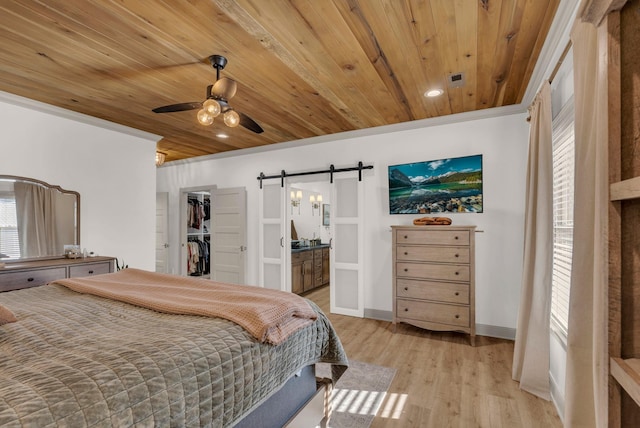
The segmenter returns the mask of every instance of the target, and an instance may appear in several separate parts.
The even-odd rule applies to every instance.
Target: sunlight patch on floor
[[[398,419],[400,418],[408,397],[408,394],[391,393],[387,395],[387,399],[379,416],[383,418]]]
[[[332,410],[336,412],[365,415],[379,416],[383,418],[399,419],[408,398],[407,394],[390,393],[377,391],[370,391],[343,389],[334,389],[332,397]],[[381,412],[379,412],[382,406]]]
[[[333,410],[338,412],[365,415],[375,415],[377,412],[383,400],[386,392],[340,389],[334,389],[332,400],[333,400]]]

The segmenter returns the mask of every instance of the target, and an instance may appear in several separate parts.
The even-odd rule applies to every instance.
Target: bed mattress
[[[91,295],[80,294],[58,285],[49,285],[0,294],[0,302],[16,314],[17,322],[0,326],[0,426],[105,426],[183,426],[222,427],[231,426],[259,405],[303,367],[316,362],[334,363],[333,375],[337,378],[346,369],[347,359],[339,340],[329,321],[313,302],[308,302],[319,314],[313,323],[294,333],[282,344],[275,346],[259,342],[237,324],[220,318],[167,314]]]

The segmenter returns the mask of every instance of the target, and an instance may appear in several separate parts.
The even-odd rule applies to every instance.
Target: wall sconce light
[[[315,210],[318,210],[318,214],[320,215],[320,205],[323,200],[322,195],[317,195],[317,197],[313,195],[310,196],[310,201],[312,208],[312,215],[315,215]]]
[[[293,208],[296,207],[298,208],[298,214],[300,214],[300,202],[302,198],[302,192],[303,191],[299,190],[297,192],[292,190],[290,195],[291,197],[291,203],[292,209],[291,207],[291,212],[293,215]]]
[[[155,164],[156,166],[160,166],[165,162],[166,154],[161,152],[159,152],[157,151],[155,155]]]

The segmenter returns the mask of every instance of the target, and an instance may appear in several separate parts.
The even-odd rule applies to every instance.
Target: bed
[[[331,363],[334,382],[349,364],[337,334],[326,317],[313,302],[303,299],[317,316],[284,337],[260,339],[237,323],[223,318],[193,314],[173,314],[97,295],[72,290],[64,281],[83,281],[78,279],[54,282],[44,286],[0,293],[0,305],[15,315],[17,321],[0,325],[0,426],[129,426],[180,427],[283,426],[315,395],[318,386],[328,381],[317,382],[313,368],[316,362]],[[122,279],[123,271],[91,277],[88,281]],[[163,275],[160,282],[173,278],[210,284],[211,281]]]

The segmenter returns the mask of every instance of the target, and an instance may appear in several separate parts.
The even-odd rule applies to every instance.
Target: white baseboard
[[[392,322],[393,320],[393,311],[387,311],[374,309],[370,309],[364,308],[364,317],[370,319]]]
[[[565,404],[564,399],[564,387],[559,386],[556,381],[551,372],[550,373],[550,389],[551,399],[555,406],[558,414],[564,425],[564,408]]]
[[[481,324],[476,324],[476,334],[481,336],[485,336],[511,340],[515,340],[516,334],[516,329],[507,327],[496,326]]]

